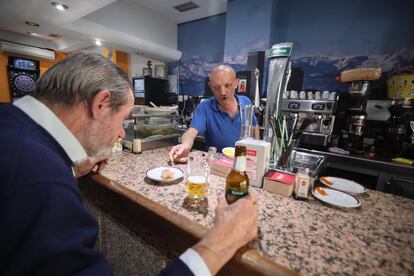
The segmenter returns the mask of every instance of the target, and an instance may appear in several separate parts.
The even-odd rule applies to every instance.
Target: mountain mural
[[[383,75],[382,80],[376,85],[384,85],[384,82],[388,74],[400,68],[414,65],[414,48],[405,48],[389,53],[379,53],[368,55],[329,55],[317,54],[310,56],[297,57],[291,56],[292,66],[301,68],[304,72],[303,88],[306,89],[331,90],[329,91],[337,90],[342,91],[348,89],[348,85],[341,84],[336,81],[336,77],[339,76],[342,71],[355,68],[374,67],[381,67],[383,70]]]
[[[336,77],[340,75],[341,71],[354,68],[373,67],[381,67],[384,71],[382,81],[377,85],[383,85],[387,75],[392,72],[400,68],[408,66],[414,66],[414,47],[412,48],[404,48],[393,52],[385,53],[376,53],[368,55],[358,54],[351,55],[339,54],[332,55],[324,54],[316,54],[309,56],[295,56],[293,52],[291,59],[292,63],[292,67],[299,67],[304,71],[303,89],[311,89],[335,91],[343,91],[347,90],[349,85],[340,84],[336,81]],[[180,75],[180,83],[181,93],[189,95],[198,95],[200,96],[204,94],[204,83],[210,72],[213,67],[219,64],[218,62],[211,62],[211,59],[196,55],[189,58],[181,60],[181,63],[174,66],[170,66],[170,73]],[[241,71],[246,69],[246,63],[232,63],[235,61],[246,61],[246,56],[234,57],[226,59],[233,62],[227,63],[237,71]]]
[[[170,66],[169,70],[171,74],[175,74],[179,75],[180,93],[185,95],[198,96],[202,96],[204,93],[205,78],[208,76],[212,69],[220,63],[210,61],[212,60],[209,57],[203,58],[195,54],[193,57],[187,58],[182,59],[180,63]]]

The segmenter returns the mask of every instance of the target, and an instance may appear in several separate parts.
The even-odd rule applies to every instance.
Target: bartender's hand
[[[257,236],[258,228],[258,208],[257,199],[254,194],[250,193],[229,206],[224,197],[218,198],[218,205],[216,209],[215,224],[213,228],[211,228],[203,239],[192,248],[201,256],[208,267],[212,275],[215,275],[227,261],[229,261],[239,248],[246,244]]]
[[[191,146],[188,145],[188,144],[182,143],[184,144],[180,144],[173,147],[172,148],[169,153],[170,160],[172,160],[175,162],[182,163],[186,163],[188,159],[189,154],[191,150]]]
[[[108,164],[107,157],[98,158],[96,157],[89,157],[84,161],[74,166],[75,176],[77,178],[81,177],[85,175],[94,170],[94,171],[98,173]]]

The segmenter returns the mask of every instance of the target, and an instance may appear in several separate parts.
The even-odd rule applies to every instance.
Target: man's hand
[[[257,199],[255,195],[249,193],[249,195],[230,205],[226,201],[224,197],[219,198],[218,205],[216,209],[215,224],[201,241],[194,246],[193,248],[203,259],[213,275],[217,273],[225,263],[231,259],[238,249],[257,236],[258,226],[258,210]]]
[[[186,144],[180,144],[173,147],[172,148],[169,153],[170,160],[175,162],[182,163],[186,163],[188,159],[189,154],[191,150],[191,147]]]
[[[107,158],[101,159],[94,157],[89,157],[84,161],[74,166],[75,176],[77,178],[81,177],[87,174],[93,170],[98,173],[108,164]]]

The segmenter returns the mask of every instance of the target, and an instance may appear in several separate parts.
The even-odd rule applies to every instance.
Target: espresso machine
[[[414,99],[405,98],[407,99],[398,99],[394,100],[389,108],[390,116],[386,123],[384,131],[384,142],[382,147],[382,151],[384,155],[393,157],[396,156],[403,151],[404,144],[409,143],[413,148],[414,142]]]
[[[370,89],[370,81],[378,80],[381,76],[382,68],[362,68],[358,69],[355,69],[344,71],[340,74],[339,81],[343,83],[352,83],[347,94],[346,123],[345,127],[342,129],[340,137],[340,146],[345,149],[353,153],[357,153],[359,154],[364,153],[364,144],[363,142],[367,116],[366,110],[368,97]]]
[[[335,113],[337,105],[337,97],[336,92],[325,91],[322,93],[318,91],[314,92],[310,91],[309,92],[301,91],[299,93],[296,91],[285,91],[281,104],[281,112],[293,118],[294,116],[297,121],[296,128],[301,130],[299,145],[303,147],[319,149],[325,149],[330,142],[334,127],[335,117]]]

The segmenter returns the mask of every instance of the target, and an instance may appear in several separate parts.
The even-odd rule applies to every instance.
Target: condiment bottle
[[[294,198],[300,200],[307,200],[310,186],[309,168],[299,168],[299,169],[296,175],[294,193]]]

